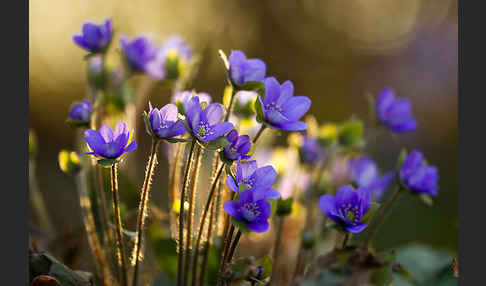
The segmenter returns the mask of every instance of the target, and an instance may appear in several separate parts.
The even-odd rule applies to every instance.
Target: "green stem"
[[[150,185],[157,160],[157,149],[160,141],[153,138],[152,142],[151,151],[147,165],[145,177],[144,182],[142,188],[141,196],[139,208],[139,212],[137,228],[137,235],[136,237],[135,246],[132,257],[132,263],[135,263],[132,286],[138,286],[138,270],[142,254],[141,253],[142,244],[143,236],[143,231],[149,194],[150,190]]]
[[[365,246],[368,247],[370,246],[379,228],[384,221],[385,216],[386,216],[391,209],[394,204],[399,197],[402,192],[402,188],[398,187],[394,193],[392,195],[386,202],[383,208],[383,209],[377,217],[371,223],[369,227],[369,231],[364,243]]]
[[[197,268],[197,260],[199,253],[200,246],[202,235],[206,221],[207,214],[212,203],[213,202],[214,192],[216,189],[217,184],[224,168],[225,164],[222,164],[218,171],[218,172],[211,186],[211,187],[205,206],[201,219],[197,238],[195,248],[193,260],[193,264],[192,273],[193,281],[192,285],[195,285],[196,280]],[[208,236],[208,240],[210,239]]]
[[[242,233],[239,229],[233,241],[233,242],[228,254],[227,261],[225,262],[230,263],[232,259],[235,252],[237,246],[239,242]]]
[[[351,234],[349,232],[345,232],[347,233],[344,233],[343,238],[342,247],[340,248],[345,249],[350,238]]]
[[[276,271],[273,271],[274,270],[276,269],[277,261],[279,253],[279,250],[281,242],[283,228],[285,216],[277,216],[278,223],[277,227],[275,245],[274,244],[273,261],[273,268],[272,272],[270,279],[269,285],[273,285],[275,282],[275,276]]]
[[[126,262],[123,239],[122,230],[122,225],[120,212],[118,184],[117,171],[117,163],[114,163],[111,167],[110,178],[111,176],[111,183],[113,199],[113,206],[116,222],[117,239],[118,253],[120,258],[121,268],[121,286],[127,286],[127,273]]]
[[[193,139],[188,156],[187,161],[185,168],[184,180],[180,197],[179,221],[179,236],[178,251],[177,286],[182,286],[182,271],[184,255],[184,205],[186,185],[187,185],[193,155],[195,144],[195,139]]]
[[[236,92],[235,93],[235,89],[232,85],[232,92],[228,108],[225,116],[224,121],[228,121],[229,117],[233,110],[234,101]]]
[[[208,258],[209,250],[210,246],[211,248],[210,242],[212,235],[214,219],[214,217],[216,213],[216,205],[214,201],[213,201],[212,205],[211,216],[210,215],[208,230],[207,239],[205,243],[204,248],[203,260],[201,266],[201,271],[198,284],[199,286],[203,286],[204,282],[205,274],[205,270]]]
[[[227,215],[226,214],[225,228],[225,232],[223,238],[223,242],[221,250],[222,255],[220,261],[218,280],[217,285],[221,285],[222,281],[222,275],[225,268],[227,256],[228,256],[228,250],[229,250],[233,235],[235,228],[232,224],[230,228],[229,216]]]
[[[199,174],[200,162],[202,155],[201,147],[197,147],[196,155],[196,159],[193,174],[193,178],[191,184],[191,192],[189,202],[188,223],[186,235],[186,256],[184,260],[185,263],[184,268],[183,285],[187,285],[188,273],[190,267],[191,257],[191,251],[190,251],[192,243],[192,231],[193,221],[194,203],[196,192],[197,182]],[[197,253],[195,253],[194,257],[197,257]],[[195,279],[193,277],[193,282]]]
[[[255,144],[262,134],[265,129],[266,129],[266,125],[264,124],[262,124],[258,132],[255,137],[252,141],[253,144]]]

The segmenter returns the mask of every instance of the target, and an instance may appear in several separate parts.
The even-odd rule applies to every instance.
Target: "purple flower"
[[[166,77],[174,79],[178,77],[181,73],[179,60],[185,63],[191,59],[192,55],[192,49],[181,36],[174,35],[176,36],[171,36],[166,39],[158,51],[154,61],[149,63],[146,70],[147,74],[156,80],[162,80],[166,78]]]
[[[263,81],[265,77],[266,71],[266,65],[262,60],[258,59],[247,59],[245,54],[238,50],[233,50],[230,55],[228,60],[229,62],[229,74],[232,82],[238,85],[243,85],[247,82],[252,81]]]
[[[308,135],[303,135],[302,137],[303,141],[301,147],[300,145],[299,151],[300,157],[303,162],[310,165],[313,165],[319,162],[319,161],[323,156],[322,151],[318,142],[316,139]]]
[[[173,94],[171,102],[176,103],[174,104],[182,106],[184,113],[185,113],[187,103],[188,103],[191,98],[195,96],[199,97],[200,102],[205,102],[209,104],[213,101],[212,100],[211,96],[207,93],[202,92],[198,93],[197,93],[193,90],[189,91],[185,91],[177,92]]]
[[[129,132],[124,122],[120,120],[117,125],[114,132],[108,125],[102,125],[98,131],[91,129],[84,132],[84,135],[87,143],[93,152],[82,153],[82,155],[92,155],[108,159],[115,159],[119,157],[123,154],[131,151],[137,149],[137,143],[133,141],[128,146]]]
[[[113,34],[112,24],[110,19],[106,19],[103,23],[99,25],[89,22],[84,22],[82,29],[82,34],[77,34],[73,36],[73,40],[77,45],[86,50],[92,53],[99,52],[105,50],[110,43],[112,38]]]
[[[223,110],[220,104],[211,104],[203,110],[199,101],[199,97],[192,97],[186,105],[187,121],[191,132],[200,141],[207,143],[219,137],[224,135],[232,129],[233,129],[233,124],[228,122],[220,122]]]
[[[255,193],[250,190],[243,190],[239,196],[238,201],[228,201],[224,203],[224,211],[238,221],[243,223],[251,230],[255,232],[260,233],[266,232],[269,228],[268,218],[270,217],[271,211],[271,205],[266,199],[262,198],[256,198]]]
[[[372,198],[374,200],[380,200],[383,196],[386,189],[390,183],[393,179],[393,172],[387,172],[384,176],[380,177],[378,168],[376,164],[372,159],[367,156],[363,156],[358,159],[351,159],[348,163],[348,173],[349,179],[359,187],[364,187],[368,188],[371,192]]]
[[[410,154],[408,154],[404,160],[403,164],[399,171],[399,175],[400,179],[404,185],[410,189],[413,193],[420,194],[427,194],[432,196],[436,196],[438,192],[439,187],[438,182],[439,177],[437,168],[434,166],[426,165],[424,157],[422,153],[414,149]]]
[[[273,76],[265,79],[264,83],[265,87],[265,96],[263,101],[260,95],[258,96],[263,112],[263,120],[272,127],[278,129],[290,131],[299,131],[307,129],[307,123],[300,121],[296,121],[307,112],[311,104],[311,100],[307,97],[303,96],[293,96],[294,91],[294,87],[291,81],[285,81],[281,86]]]
[[[226,139],[230,142],[230,145],[224,147],[223,152],[226,159],[233,160],[237,160],[239,157],[243,160],[251,157],[246,154],[250,151],[251,147],[250,137],[248,135],[244,135],[238,136],[238,132],[235,128],[226,135]]]
[[[88,123],[90,120],[91,115],[92,111],[92,104],[87,100],[83,100],[83,101],[79,103],[73,104],[69,112],[69,117],[72,121]]]
[[[135,71],[140,72],[146,72],[148,64],[155,59],[157,53],[157,49],[155,44],[145,37],[137,37],[130,41],[125,37],[121,37],[120,41],[122,50],[122,53],[130,67]]]
[[[347,185],[339,188],[336,194],[336,196],[326,195],[321,196],[318,203],[321,210],[327,217],[349,232],[354,233],[358,233],[365,229],[367,225],[366,223],[361,221],[363,215],[369,211],[371,203],[371,197],[369,189],[362,187],[355,190],[352,186]]]
[[[410,100],[403,98],[396,98],[393,90],[387,87],[382,90],[378,96],[376,100],[376,110],[378,117],[379,121],[386,126],[391,130],[398,133],[403,133],[413,131],[417,128],[417,123],[412,114],[412,109]]]
[[[177,106],[173,104],[168,104],[163,107],[159,110],[157,108],[153,108],[149,101],[149,118],[150,124],[153,134],[155,134],[157,138],[169,139],[170,138],[184,134],[187,132],[184,124],[182,120],[178,119],[178,113]]]
[[[256,160],[242,162],[238,159],[237,163],[235,180],[232,176],[229,176],[226,181],[227,186],[234,192],[239,192],[240,187],[244,187],[245,186],[255,193],[256,199],[266,198],[267,199],[275,199],[280,198],[280,193],[271,187],[274,183],[278,174],[272,166],[266,166],[258,168]]]

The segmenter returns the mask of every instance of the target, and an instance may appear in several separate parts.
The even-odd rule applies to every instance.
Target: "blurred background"
[[[170,34],[181,34],[202,57],[199,73],[190,88],[210,93],[220,103],[225,83],[224,71],[217,52],[220,48],[229,55],[232,48],[242,50],[250,57],[259,57],[267,63],[267,75],[275,76],[280,82],[290,79],[294,84],[296,94],[311,97],[312,105],[309,113],[314,114],[320,123],[331,121],[341,122],[354,115],[366,121],[368,109],[365,93],[377,94],[384,86],[392,86],[398,95],[410,98],[419,127],[416,132],[398,136],[383,134],[368,147],[369,154],[378,161],[382,170],[393,168],[402,145],[423,151],[429,162],[438,166],[440,173],[440,190],[434,208],[428,208],[419,201],[408,196],[403,198],[387,220],[377,239],[377,249],[389,249],[414,240],[457,252],[457,210],[457,149],[458,137],[457,114],[457,65],[458,41],[457,0],[366,0],[344,1],[302,0],[298,1],[260,0],[230,1],[223,0],[193,1],[146,0],[128,1],[47,0],[30,2],[29,69],[29,125],[37,133],[39,153],[36,164],[39,186],[54,226],[60,234],[50,250],[66,264],[76,269],[90,270],[90,264],[79,243],[86,244],[79,214],[78,200],[71,179],[63,174],[58,167],[58,152],[63,148],[74,149],[76,132],[65,123],[71,103],[87,96],[85,52],[73,44],[72,35],[79,32],[85,20],[100,22],[108,17],[112,18],[115,30],[114,50],[118,49],[118,37],[123,34],[131,37],[140,34],[149,35],[159,43]],[[156,205],[167,207],[167,159],[161,156],[151,198]],[[144,132],[138,132],[140,166],[134,166],[137,180],[133,183],[136,190],[143,180],[145,158],[148,154],[150,141]],[[152,85],[149,90],[150,100],[158,105],[168,103],[170,96],[168,90]],[[141,124],[136,130],[144,130]],[[278,140],[285,142],[284,136]]]

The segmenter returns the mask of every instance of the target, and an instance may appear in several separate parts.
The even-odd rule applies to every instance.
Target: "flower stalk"
[[[142,246],[143,232],[146,215],[147,206],[149,195],[150,189],[150,185],[155,167],[157,163],[157,151],[159,144],[160,140],[152,139],[151,151],[147,165],[145,177],[144,182],[142,188],[141,196],[139,208],[139,213],[137,227],[137,234],[132,256],[132,264],[135,263],[134,268],[133,281],[132,285],[134,286],[138,285],[138,270],[141,259],[143,255],[141,251]]]
[[[125,256],[123,239],[122,230],[122,225],[120,212],[119,197],[118,187],[117,168],[117,163],[111,164],[111,170],[110,174],[113,199],[113,206],[115,217],[116,223],[117,239],[118,255],[119,259],[119,264],[121,268],[121,286],[127,286],[127,275],[126,260]]]
[[[277,264],[277,260],[279,255],[279,250],[281,242],[282,235],[284,222],[285,216],[277,216],[277,226],[276,237],[274,247],[273,256],[273,260],[274,268]],[[270,279],[269,285],[275,285],[275,275],[276,271],[272,271],[272,273]]]
[[[182,273],[183,269],[184,249],[184,211],[185,191],[187,187],[190,169],[191,169],[192,160],[194,153],[194,148],[196,143],[195,138],[191,144],[190,150],[189,152],[185,169],[184,179],[181,193],[180,197],[179,220],[179,232],[178,255],[178,261],[177,282],[177,286],[181,286],[183,281]]]

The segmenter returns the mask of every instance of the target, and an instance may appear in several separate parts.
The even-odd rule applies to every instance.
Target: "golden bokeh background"
[[[72,148],[75,140],[73,131],[65,122],[71,102],[86,97],[86,64],[82,58],[86,53],[72,43],[72,35],[79,32],[84,21],[89,20],[99,22],[108,17],[112,18],[116,32],[111,53],[117,53],[119,35],[150,35],[160,44],[166,36],[176,33],[183,35],[202,57],[199,73],[191,87],[211,94],[215,100],[220,101],[225,82],[223,69],[217,52],[220,48],[228,54],[231,49],[241,49],[250,57],[259,57],[267,63],[267,73],[282,81],[289,79],[293,81],[296,93],[310,97],[313,103],[310,110],[321,123],[329,121],[342,121],[353,115],[365,120],[367,116],[366,93],[376,94],[383,86],[392,86],[399,96],[410,98],[420,127],[415,133],[397,136],[383,135],[367,150],[379,162],[382,169],[392,168],[402,146],[421,149],[430,162],[438,166],[441,174],[439,197],[434,208],[426,208],[416,200],[404,199],[391,216],[377,242],[383,249],[415,239],[457,251],[457,136],[457,63],[458,41],[457,0],[357,0],[351,1],[325,0],[253,0],[237,1],[219,0],[195,1],[143,0],[139,1],[115,0],[100,1],[86,0],[30,0],[29,5],[29,125],[37,133],[40,151],[38,162],[39,183],[56,226],[60,228],[73,229],[73,221],[78,222],[77,203],[70,180],[63,175],[57,165],[57,154],[61,148]],[[168,91],[153,85],[150,89],[150,101],[164,105],[169,99]],[[139,152],[145,157],[149,142],[144,132],[139,132],[137,140],[140,144]],[[153,185],[163,191],[165,186],[162,178]],[[167,171],[165,158],[160,160],[160,172]],[[154,199],[163,205],[164,195],[154,194]],[[141,178],[144,166],[139,166]]]

